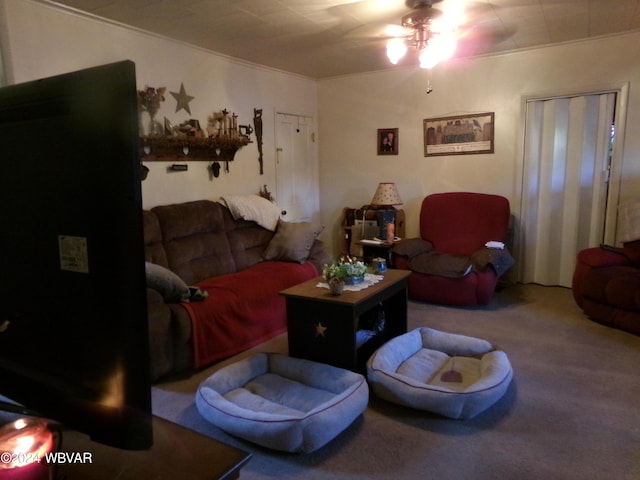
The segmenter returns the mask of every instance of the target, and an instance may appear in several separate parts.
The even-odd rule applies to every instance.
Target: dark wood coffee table
[[[390,269],[386,272],[382,281],[363,290],[355,292],[347,291],[338,296],[331,295],[328,289],[316,286],[322,279],[318,277],[282,291],[280,294],[286,297],[289,355],[329,364],[355,371],[364,371],[367,359],[377,348],[390,339],[407,331],[407,281],[410,271]],[[382,310],[384,314],[384,328],[378,332],[375,328]],[[365,333],[376,331],[377,334],[361,345],[359,341]]]

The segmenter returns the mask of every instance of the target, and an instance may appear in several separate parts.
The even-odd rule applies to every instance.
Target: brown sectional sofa
[[[315,238],[322,228],[308,224],[287,224],[287,232],[294,232],[295,241],[308,242],[309,252],[308,259],[301,263],[284,257],[264,260],[265,251],[285,230],[279,223],[277,232],[272,232],[251,221],[234,218],[227,207],[217,202],[202,200],[186,203],[154,207],[143,212],[146,261],[166,268],[181,278],[187,285],[196,286],[209,295],[203,300],[186,303],[166,300],[161,291],[151,288],[147,290],[152,379],[156,381],[164,376],[201,367],[245,350],[286,330],[285,303],[278,291],[318,275],[328,258],[322,242]]]

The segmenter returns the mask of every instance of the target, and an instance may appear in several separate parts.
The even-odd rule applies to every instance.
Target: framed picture
[[[398,151],[399,141],[398,134],[399,128],[387,128],[385,129],[378,129],[377,134],[377,149],[378,155],[397,155]]]
[[[459,155],[489,153],[494,153],[494,112],[454,116],[429,119],[424,119],[423,123],[424,135],[424,156]]]

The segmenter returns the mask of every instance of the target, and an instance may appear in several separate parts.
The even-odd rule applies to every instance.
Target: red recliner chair
[[[501,274],[513,264],[513,260],[506,249],[500,250],[485,248],[487,242],[506,242],[510,218],[510,204],[505,197],[488,194],[461,192],[431,194],[423,199],[420,215],[420,242],[432,248],[431,258],[440,262],[459,266],[444,274],[434,274],[417,271],[412,255],[416,253],[413,239],[400,242],[394,250],[394,264],[396,268],[413,270],[408,282],[409,299],[447,305],[466,306],[486,305],[490,302]]]
[[[572,292],[577,304],[589,318],[599,323],[640,335],[640,241],[624,243],[624,248],[598,247],[584,249],[578,253],[576,266],[573,277]]]

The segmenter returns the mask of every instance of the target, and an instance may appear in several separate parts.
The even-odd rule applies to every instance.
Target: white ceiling
[[[55,0],[39,0],[45,3],[59,5],[184,42],[239,59],[314,78],[319,78],[392,68],[386,57],[381,27],[386,24],[400,24],[400,18],[409,11],[404,0]],[[468,5],[467,35],[458,48],[458,57],[496,53],[626,32],[640,29],[640,0],[480,0],[474,1],[464,0]],[[404,58],[403,66],[417,63],[415,57]]]

